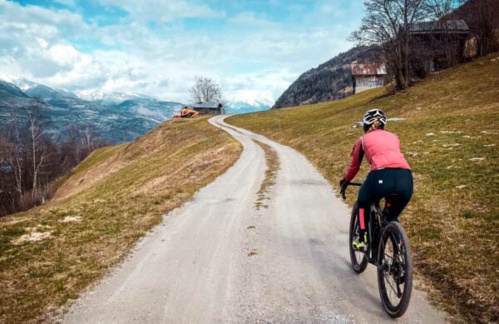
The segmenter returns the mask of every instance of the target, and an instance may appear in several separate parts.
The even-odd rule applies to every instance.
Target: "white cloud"
[[[76,0],[53,0],[54,2],[64,5],[68,7],[75,8],[76,6]]]
[[[9,24],[21,24],[33,26],[56,26],[63,27],[68,33],[81,33],[85,32],[86,26],[81,16],[66,10],[51,10],[37,6],[32,5],[22,6],[18,4],[4,0],[0,0],[0,21]]]
[[[267,101],[275,101],[282,92],[295,78],[295,74],[286,69],[280,70],[270,70],[247,73],[243,75],[232,75],[225,78],[221,84],[225,92],[227,99],[234,101],[250,101],[254,100]]]
[[[71,67],[79,61],[81,60],[81,54],[73,47],[69,45],[57,44],[48,48],[44,55],[47,60],[52,60],[58,63],[62,66]]]
[[[39,45],[43,48],[47,48],[49,45],[47,41],[43,38],[39,37],[36,37],[36,41],[37,40]]]
[[[100,0],[101,3],[121,8],[131,14],[135,19],[139,19],[153,21],[168,21],[173,19],[199,17],[208,18],[218,18],[226,16],[224,12],[211,9],[210,7],[199,2],[197,3],[191,1],[179,0],[169,0],[165,1],[151,0],[142,0],[138,1],[134,0]]]
[[[257,16],[256,13],[252,12],[242,12],[230,18],[229,17],[229,22],[233,23],[238,24],[248,25],[256,27],[269,27],[269,28],[277,24],[265,18]]]
[[[80,15],[64,10],[50,10],[34,6],[25,6],[0,0],[0,71],[14,75],[25,77],[41,83],[70,90],[94,90],[126,92],[139,92],[164,99],[187,102],[189,98],[188,90],[197,75],[209,76],[220,83],[227,98],[231,100],[248,100],[258,98],[274,100],[303,72],[329,59],[337,53],[348,49],[352,45],[344,40],[350,27],[333,24],[317,27],[313,24],[292,27],[269,21],[264,17],[248,11],[225,20],[235,26],[221,33],[214,33],[201,29],[193,31],[176,24],[159,25],[156,29],[150,29],[142,19],[162,21],[180,17],[222,17],[223,13],[202,5],[180,0],[164,1],[98,0],[109,5],[118,6],[130,13],[130,17],[124,19],[117,25],[99,26],[85,22]],[[71,41],[75,39],[96,42],[110,47],[81,52]]]

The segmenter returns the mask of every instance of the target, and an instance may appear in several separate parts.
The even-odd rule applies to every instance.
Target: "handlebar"
[[[360,186],[358,187],[362,186],[362,183],[353,182],[349,182],[348,185],[349,186]],[[343,190],[341,193],[342,198],[345,199],[346,199],[346,193],[345,195],[346,187],[344,192]]]

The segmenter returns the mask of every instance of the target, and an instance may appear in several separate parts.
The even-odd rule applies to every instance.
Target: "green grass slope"
[[[375,107],[382,108],[389,117],[404,117],[403,121],[389,122],[386,129],[394,132],[400,137],[403,151],[413,169],[415,180],[415,195],[400,220],[409,232],[416,270],[421,280],[420,286],[429,290],[433,300],[450,312],[454,321],[486,322],[499,320],[499,251],[498,247],[499,231],[499,53],[464,65],[435,74],[405,92],[389,96],[384,88],[371,90],[342,100],[296,108],[290,108],[230,117],[227,122],[264,135],[279,142],[293,147],[307,156],[335,187],[345,171],[353,144],[362,134],[361,128],[352,128],[353,123],[359,121],[367,109]],[[365,162],[357,179],[362,179],[369,170]],[[351,187],[349,201],[354,201],[357,191]]]
[[[70,299],[75,299],[82,290],[98,280],[114,265],[122,259],[137,240],[162,219],[162,215],[191,198],[197,190],[212,181],[236,161],[241,151],[241,146],[227,134],[209,125],[206,118],[193,120],[183,120],[166,122],[148,134],[131,143],[99,149],[74,169],[60,184],[54,200],[44,206],[0,219],[0,323],[11,323],[42,320],[50,321],[55,312]]]

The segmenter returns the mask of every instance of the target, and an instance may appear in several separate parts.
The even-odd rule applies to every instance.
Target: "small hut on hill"
[[[225,109],[223,108],[223,104],[218,102],[205,102],[201,103],[197,103],[192,106],[192,110],[198,111],[201,115],[206,114],[216,114],[216,115],[225,113]]]
[[[351,65],[352,70],[353,88],[353,93],[356,94],[370,89],[384,86],[387,73],[385,64],[379,63],[372,63],[360,64],[354,61]]]
[[[420,73],[431,72],[444,68],[446,68],[476,55],[476,43],[465,21],[463,20],[449,20],[445,21],[433,21],[417,23],[410,26],[412,57],[411,64],[416,73],[419,68]]]

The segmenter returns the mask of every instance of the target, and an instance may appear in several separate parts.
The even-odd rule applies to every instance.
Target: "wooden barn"
[[[353,86],[353,93],[355,94],[371,89],[384,86],[387,73],[385,64],[379,63],[372,63],[360,64],[354,61],[351,65],[352,72]]]
[[[425,72],[432,72],[444,68],[446,68],[476,55],[476,43],[465,21],[463,20],[449,20],[445,21],[433,21],[417,23],[410,26],[412,57],[411,66],[417,74],[424,76]]]
[[[200,113],[201,115],[206,114],[214,114],[216,115],[225,113],[225,109],[223,108],[223,104],[218,102],[204,102],[202,103],[197,103],[193,105],[191,109],[196,111]]]

